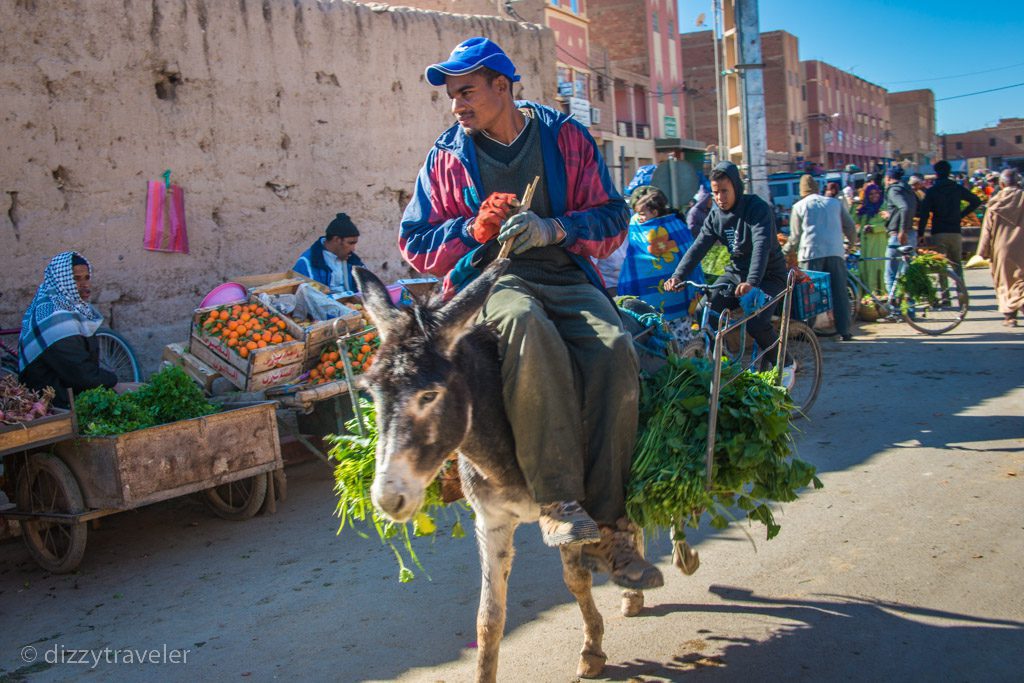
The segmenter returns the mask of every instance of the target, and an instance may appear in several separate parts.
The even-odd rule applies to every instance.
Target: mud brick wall
[[[0,326],[17,326],[51,255],[68,248],[83,252],[94,266],[95,299],[111,327],[126,335],[140,353],[147,373],[155,369],[163,345],[187,338],[190,312],[209,289],[233,276],[286,270],[339,210],[350,214],[362,231],[359,254],[387,281],[409,274],[396,248],[398,223],[429,145],[452,120],[443,91],[428,86],[423,78],[424,66],[446,56],[465,37],[487,35],[506,47],[524,77],[517,95],[539,100],[555,90],[554,40],[549,30],[492,17],[458,15],[389,6],[313,0],[11,0],[0,4],[4,38],[0,43],[0,293]],[[143,250],[146,181],[158,179],[166,168],[184,189],[191,254],[185,256]]]

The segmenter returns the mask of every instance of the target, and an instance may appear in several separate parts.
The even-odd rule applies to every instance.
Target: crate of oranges
[[[245,391],[256,391],[294,380],[302,373],[305,348],[301,329],[282,315],[254,300],[249,302],[198,309],[193,316],[190,352],[222,374],[234,384]]]
[[[345,353],[348,357],[353,373],[360,374],[369,370],[372,365],[374,356],[380,344],[378,333],[374,328],[368,327],[359,332],[338,340],[338,344],[324,347],[318,363],[309,373],[309,382],[313,384],[321,384],[344,379],[344,362],[340,353]]]

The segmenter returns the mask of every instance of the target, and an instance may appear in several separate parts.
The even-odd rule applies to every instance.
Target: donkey
[[[377,327],[382,342],[374,364],[364,381],[376,402],[379,439],[376,454],[376,474],[370,493],[377,509],[398,523],[410,520],[420,510],[427,488],[451,453],[457,453],[462,488],[476,515],[475,525],[481,561],[482,582],[477,621],[477,681],[495,681],[500,643],[505,628],[507,588],[514,552],[513,537],[518,524],[536,522],[541,511],[529,492],[515,456],[513,434],[504,409],[497,336],[489,326],[474,324],[496,280],[508,268],[508,259],[499,259],[448,303],[417,301],[411,310],[395,308],[382,281],[363,268],[355,271],[364,299],[365,310]],[[592,597],[592,575],[582,563],[580,545],[560,548],[565,583],[580,606],[584,623],[584,640],[576,676],[595,677],[602,672],[607,658],[602,649],[604,623]],[[630,616],[639,612],[644,595],[639,591],[624,591],[624,611]]]

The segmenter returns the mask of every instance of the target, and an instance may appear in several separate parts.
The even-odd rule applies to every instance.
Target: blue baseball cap
[[[462,42],[454,48],[448,60],[428,67],[425,73],[428,82],[434,86],[441,86],[445,84],[447,76],[455,76],[464,75],[483,67],[487,67],[509,78],[512,83],[520,81],[520,76],[515,74],[515,66],[499,45],[484,37],[473,37]]]

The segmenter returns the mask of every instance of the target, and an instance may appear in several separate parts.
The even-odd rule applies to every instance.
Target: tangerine
[[[240,347],[238,350],[239,355],[243,358],[247,358],[250,352],[249,349],[244,347]]]

